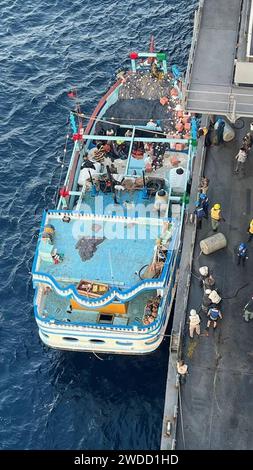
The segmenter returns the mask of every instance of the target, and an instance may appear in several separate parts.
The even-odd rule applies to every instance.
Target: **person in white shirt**
[[[184,363],[184,361],[183,360],[179,360],[178,362],[177,360],[177,373],[180,379],[181,383],[184,383],[188,374],[188,365]]]
[[[241,170],[244,174],[244,165],[247,159],[247,152],[243,147],[239,150],[238,154],[235,157],[236,162],[235,169],[235,173],[239,173]]]

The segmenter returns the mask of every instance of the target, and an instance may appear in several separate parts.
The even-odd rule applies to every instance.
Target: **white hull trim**
[[[163,336],[162,332],[154,338],[154,339],[151,345],[145,344],[144,340],[139,341],[135,340],[131,341],[131,342],[120,337],[117,340],[105,339],[103,344],[91,342],[91,338],[85,338],[76,336],[78,340],[76,342],[64,340],[62,336],[56,335],[50,335],[47,339],[41,330],[39,330],[39,335],[44,344],[51,348],[62,350],[67,350],[79,352],[91,352],[113,354],[124,354],[131,355],[146,354],[152,352],[157,349],[163,340]]]

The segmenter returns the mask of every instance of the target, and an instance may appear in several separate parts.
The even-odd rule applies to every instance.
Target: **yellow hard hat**
[[[215,204],[214,207],[214,209],[219,210],[217,209],[221,209],[221,205],[219,204]]]

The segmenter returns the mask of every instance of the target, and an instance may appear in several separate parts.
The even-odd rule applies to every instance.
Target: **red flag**
[[[73,99],[74,98],[76,97],[76,91],[74,90],[72,90],[68,92],[67,95],[68,97]]]
[[[79,133],[74,133],[72,136],[73,141],[77,141],[82,140],[82,135]]]
[[[59,192],[60,196],[65,198],[65,197],[69,196],[69,192],[67,188],[65,187],[64,187],[60,189]]]

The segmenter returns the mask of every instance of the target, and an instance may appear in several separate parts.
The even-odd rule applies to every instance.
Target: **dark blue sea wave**
[[[0,227],[1,231],[0,266],[0,449],[159,449],[168,355],[168,341],[166,337],[158,352],[145,357],[101,356],[103,361],[91,354],[61,352],[46,349],[39,339],[33,313],[33,293],[30,272],[43,208],[51,206],[60,173],[57,156],[62,156],[67,129],[66,120],[72,105],[66,93],[73,85],[77,87],[83,113],[90,113],[114,79],[115,71],[126,65],[129,50],[145,50],[151,33],[155,34],[157,49],[168,51],[171,64],[175,63],[185,70],[190,45],[194,11],[197,2],[193,0],[128,0],[124,2],[117,0],[25,0],[1,0],[0,17],[0,68],[0,101],[1,105],[0,136],[1,151],[0,166]]]

